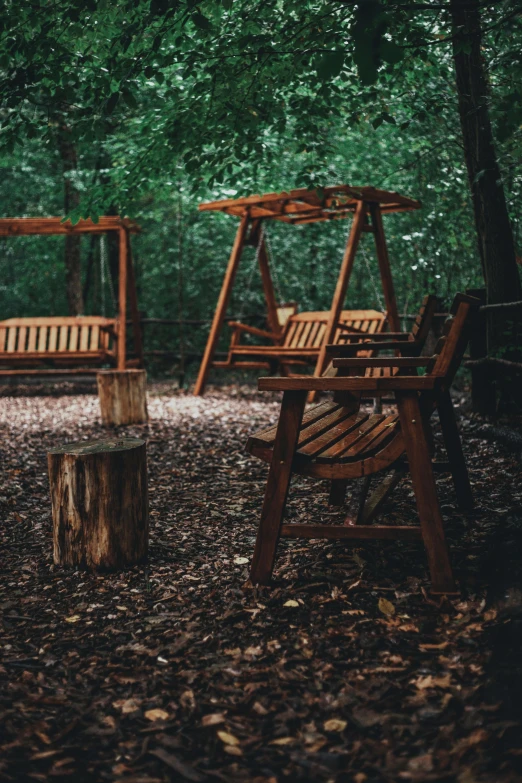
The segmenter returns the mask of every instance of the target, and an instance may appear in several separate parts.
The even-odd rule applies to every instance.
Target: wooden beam
[[[324,334],[321,348],[314,373],[316,377],[321,376],[326,368],[328,359],[325,345],[333,343],[338,321],[346,295],[348,285],[365,220],[367,207],[364,201],[358,203],[345,251],[330,310],[329,319]]]
[[[140,231],[140,227],[133,221],[115,216],[104,216],[99,218],[98,223],[94,223],[89,219],[80,221],[74,225],[69,221],[63,223],[63,218],[57,217],[25,218],[0,218],[0,236],[45,235],[56,235],[86,233],[103,233],[109,231],[118,231],[123,227],[134,234]]]
[[[400,325],[395,294],[391,272],[387,247],[382,220],[381,210],[378,204],[373,203],[369,205],[373,228],[380,273],[384,295],[386,303],[388,320],[391,331],[400,331]]]
[[[139,360],[141,367],[143,364],[143,344],[141,326],[139,313],[133,259],[131,244],[128,238],[127,268],[128,292],[133,328],[134,347],[136,355]]]
[[[406,376],[398,375],[393,377],[325,377],[302,376],[282,377],[272,377],[258,378],[258,389],[262,391],[279,391],[296,390],[319,391],[367,391],[373,394],[380,390],[392,391],[399,390],[432,390],[441,379],[432,375],[416,376]]]
[[[341,526],[291,523],[282,525],[281,530],[281,537],[292,538],[318,538],[354,540],[361,539],[373,540],[378,539],[414,541],[421,541],[421,528],[406,526],[388,526],[366,525]]]
[[[228,303],[240,260],[245,241],[249,218],[247,213],[241,219],[237,232],[219,297],[203,358],[194,390],[194,395],[201,396],[204,392],[212,360],[224,320]]]
[[[126,318],[127,296],[127,254],[128,238],[126,228],[121,228],[119,232],[119,274],[118,297],[117,345],[117,369],[122,370],[126,369]]]

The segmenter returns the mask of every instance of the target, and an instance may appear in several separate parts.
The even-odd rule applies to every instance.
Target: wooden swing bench
[[[266,584],[270,582],[279,538],[383,539],[422,540],[426,548],[433,593],[455,593],[455,587],[435,485],[430,417],[438,409],[448,462],[437,467],[451,471],[460,508],[472,506],[472,494],[450,395],[450,387],[461,362],[472,324],[481,303],[475,298],[458,294],[432,357],[335,358],[332,363],[339,374],[335,377],[260,378],[259,390],[284,392],[278,425],[248,438],[247,451],[271,464],[251,569],[252,583]],[[349,480],[364,478],[364,492],[356,519],[347,519],[344,525],[282,523],[292,473],[330,481],[330,504],[342,505]],[[410,471],[421,527],[370,524],[406,470]],[[385,414],[370,414],[360,407],[361,396],[381,396],[394,394],[396,411]],[[334,399],[312,407],[304,414],[306,398],[309,391],[329,391],[334,393]],[[370,479],[374,474],[392,470],[367,500]],[[367,370],[389,369],[389,375],[366,376]],[[425,367],[426,374],[418,377],[417,370]]]
[[[0,376],[82,374],[96,372],[102,364],[110,364],[120,370],[143,364],[143,353],[130,236],[140,230],[138,225],[132,221],[118,216],[101,216],[95,224],[92,220],[81,220],[75,225],[58,217],[26,218],[0,218],[0,237],[40,235],[74,235],[115,233],[118,239],[118,288],[117,317],[111,318],[96,315],[56,317],[52,316],[11,318],[0,322]],[[135,359],[128,361],[126,341],[127,299],[129,299],[133,329]]]
[[[240,322],[228,322],[233,331],[227,359],[223,362],[214,362],[213,367],[245,369],[265,369],[276,371],[280,366],[316,364],[322,346],[330,315],[330,311],[312,311],[289,315],[280,334],[246,325]],[[347,336],[357,336],[361,342],[371,336],[382,332],[386,322],[385,314],[372,310],[347,310],[341,312],[333,340],[334,344],[343,343]],[[272,341],[271,345],[248,345],[240,341],[244,334]]]
[[[12,318],[0,322],[0,375],[35,374],[59,374],[77,369],[83,372],[96,372],[96,368],[105,363],[115,364],[117,353],[116,347],[117,341],[116,320],[99,316],[79,316],[75,317],[42,317]]]

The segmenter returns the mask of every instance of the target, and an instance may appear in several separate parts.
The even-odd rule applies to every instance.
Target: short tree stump
[[[54,562],[59,565],[81,567],[90,569],[113,570],[142,562],[147,559],[148,543],[148,503],[146,443],[140,439],[117,437],[69,444],[52,449],[48,454],[48,464],[53,518]]]
[[[128,370],[102,370],[97,373],[97,382],[102,421],[105,426],[116,426],[139,423],[146,423],[148,419],[147,412],[146,389],[147,375],[145,370],[132,369]]]

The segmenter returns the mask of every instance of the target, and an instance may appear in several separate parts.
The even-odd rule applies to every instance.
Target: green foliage
[[[480,270],[459,132],[448,14],[438,1],[368,0],[364,3],[315,0],[202,0],[123,0],[119,2],[63,0],[7,0],[0,9],[0,162],[4,186],[0,199],[1,214],[63,214],[63,173],[57,137],[65,127],[78,154],[78,167],[72,176],[81,201],[70,218],[120,211],[138,219],[146,230],[135,242],[141,307],[150,316],[177,317],[179,248],[184,252],[184,318],[208,318],[213,310],[236,224],[235,218],[196,213],[197,200],[341,182],[383,187],[421,198],[424,208],[417,213],[385,217],[400,309],[414,310],[422,294],[431,290],[448,300],[457,288],[480,284]],[[522,25],[515,0],[482,7],[486,34],[484,52],[491,82],[490,109],[497,136],[500,163],[516,234],[521,190]],[[344,222],[299,228],[274,225],[272,242],[284,299],[297,299],[302,307],[325,308],[330,302],[348,226]],[[61,240],[3,240],[0,261],[0,306],[3,316],[66,312]],[[377,305],[372,278],[377,276],[373,251],[365,236],[370,271],[359,257],[347,304]],[[89,311],[111,308],[109,282],[101,288],[99,248],[83,243],[84,273],[92,253],[94,274],[86,301]],[[260,287],[247,287],[254,251],[247,250],[230,310],[262,311]],[[201,347],[203,329],[193,337],[195,349]],[[181,201],[181,229],[176,215]]]

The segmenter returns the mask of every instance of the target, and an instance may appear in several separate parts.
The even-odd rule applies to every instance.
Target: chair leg
[[[251,567],[250,576],[252,583],[265,585],[270,584],[285,506],[291,477],[293,457],[297,446],[299,433],[306,400],[306,391],[289,391],[284,393],[265,493],[260,522]]]
[[[343,479],[335,479],[331,481],[328,501],[328,505],[340,507],[344,504],[348,481]]]
[[[459,507],[463,510],[470,510],[473,506],[473,496],[467,468],[463,453],[461,441],[456,421],[455,414],[449,391],[440,394],[437,404],[442,431]]]
[[[422,536],[426,550],[432,585],[432,593],[457,593],[451,566],[436,489],[428,445],[426,441],[417,392],[397,392],[396,394],[402,433],[404,438],[420,522]]]

